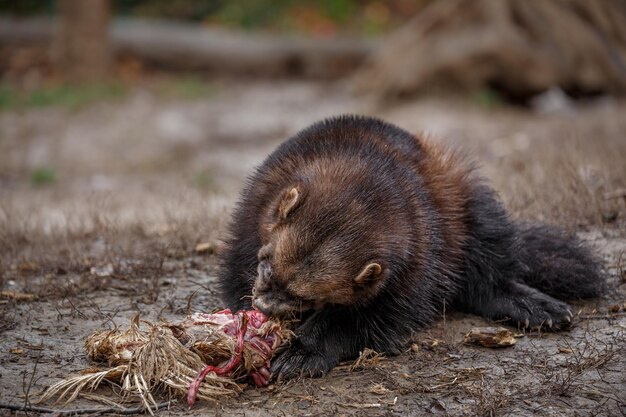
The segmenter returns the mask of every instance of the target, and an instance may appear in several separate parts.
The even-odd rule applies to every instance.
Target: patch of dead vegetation
[[[159,295],[160,279],[168,270],[168,262],[197,257],[212,257],[219,246],[218,237],[222,231],[226,215],[206,210],[205,204],[197,202],[182,213],[165,213],[162,222],[156,223],[137,219],[131,223],[117,219],[93,206],[90,212],[91,217],[77,221],[68,213],[60,226],[52,227],[37,221],[30,221],[29,214],[6,207],[0,207],[0,287],[26,296],[50,298],[65,298],[100,290],[123,292],[133,295],[141,294],[147,301],[155,302]],[[197,252],[197,244],[208,242],[214,250]]]
[[[589,128],[589,131],[578,131],[575,137],[567,137],[568,132],[554,132],[555,137],[535,140],[524,149],[513,152],[504,159],[500,159],[492,169],[498,173],[491,178],[495,187],[499,190],[505,201],[508,208],[519,218],[547,222],[574,230],[593,226],[621,230],[622,236],[626,236],[626,196],[616,192],[626,187],[626,142],[622,133],[595,131]],[[621,132],[626,131],[626,123],[624,123]]]

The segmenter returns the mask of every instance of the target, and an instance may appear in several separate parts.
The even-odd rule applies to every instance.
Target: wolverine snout
[[[270,263],[266,260],[262,260],[264,261],[259,262],[257,269],[257,277],[253,290],[254,293],[258,293],[271,290],[271,285],[272,269]]]
[[[254,307],[258,309],[267,315],[272,315],[277,314],[276,310],[277,310],[276,306],[281,303],[279,301],[274,293],[271,283],[272,269],[268,260],[261,260],[258,265],[257,270],[257,277],[253,289],[253,299],[252,303]]]
[[[271,304],[267,302],[267,301],[264,296],[258,296],[254,295],[252,305],[259,310],[265,314],[269,316],[272,315],[273,309]]]
[[[268,316],[280,316],[294,311],[295,307],[294,303],[286,299],[280,299],[280,297],[276,297],[274,293],[270,292],[262,293],[255,292],[252,303],[253,306]]]

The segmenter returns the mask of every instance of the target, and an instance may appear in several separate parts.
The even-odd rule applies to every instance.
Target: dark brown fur
[[[287,378],[302,372],[318,376],[367,347],[386,353],[398,353],[413,332],[434,321],[444,302],[492,319],[507,319],[520,326],[557,328],[566,326],[572,318],[566,304],[556,299],[598,295],[604,287],[593,257],[575,240],[549,227],[528,227],[512,223],[493,191],[472,174],[471,167],[453,152],[376,119],[346,116],[317,123],[283,144],[264,163],[251,178],[234,215],[220,279],[224,299],[230,308],[248,308],[252,305],[270,314],[295,316],[301,320],[297,339],[274,360],[273,371]]]

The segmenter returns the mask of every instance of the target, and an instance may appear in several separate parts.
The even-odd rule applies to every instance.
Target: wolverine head
[[[259,233],[263,244],[258,253],[258,272],[253,291],[253,305],[269,315],[286,315],[321,308],[326,305],[356,305],[374,297],[380,289],[388,275],[381,236],[381,221],[377,217],[379,201],[373,201],[373,196],[356,183],[317,182],[313,183],[303,181],[284,188],[269,205],[261,220]]]

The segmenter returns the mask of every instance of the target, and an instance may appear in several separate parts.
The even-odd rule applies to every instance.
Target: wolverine
[[[280,145],[250,177],[236,206],[222,255],[218,280],[225,305],[232,309],[257,308],[270,316],[300,318],[293,341],[278,352],[271,365],[273,377],[321,376],[342,361],[354,358],[365,348],[396,355],[405,348],[413,333],[432,323],[446,306],[523,328],[566,329],[574,316],[564,300],[601,296],[605,288],[599,264],[579,240],[556,228],[513,221],[496,194],[459,154],[376,118],[346,115],[317,122]]]

